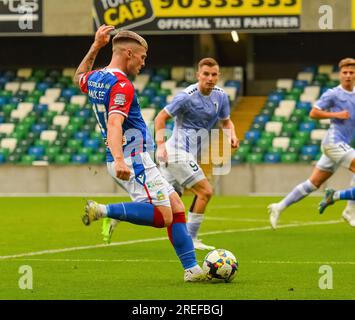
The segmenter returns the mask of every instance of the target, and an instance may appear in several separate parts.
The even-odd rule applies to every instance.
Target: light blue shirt
[[[209,137],[210,132],[215,126],[218,120],[225,120],[229,118],[230,114],[230,106],[228,97],[222,88],[214,87],[210,95],[206,96],[201,93],[197,83],[191,85],[181,92],[176,95],[171,103],[167,105],[164,109],[170,116],[175,118],[174,128],[172,135],[167,142],[168,148],[181,149],[194,154],[201,151],[201,144],[203,149],[205,144]]]
[[[346,110],[350,113],[350,118],[346,120],[335,119],[331,119],[331,124],[329,129],[327,133],[322,142],[324,144],[333,144],[343,142],[350,144],[355,130],[355,89],[351,92],[344,90],[340,85],[334,88],[329,89],[325,92],[315,104],[315,107],[322,110],[332,112],[337,112]]]

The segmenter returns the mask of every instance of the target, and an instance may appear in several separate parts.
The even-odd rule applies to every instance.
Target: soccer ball
[[[238,262],[234,255],[230,251],[223,249],[215,249],[207,254],[204,259],[202,267],[206,274],[209,279],[218,279],[226,281],[224,282],[229,282],[233,280],[236,275],[238,268]]]

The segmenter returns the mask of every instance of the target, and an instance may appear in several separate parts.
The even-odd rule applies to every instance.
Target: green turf
[[[159,240],[166,237],[166,230],[131,225],[127,223],[121,223],[113,236],[113,245],[74,251],[49,252],[38,255],[27,255],[31,252],[87,246],[101,244],[101,222],[86,228],[80,219],[86,198],[0,198],[0,299],[355,299],[355,230],[339,219],[345,203],[339,203],[331,207],[321,216],[317,212],[318,197],[310,197],[284,211],[280,224],[285,227],[274,231],[270,229],[266,209],[267,204],[277,199],[264,197],[214,197],[208,208],[207,216],[200,233],[212,233],[200,236],[206,243],[230,250],[237,256],[240,265],[238,275],[232,283],[184,283],[182,269],[168,240]],[[23,265],[29,265],[33,272],[33,290],[20,290],[18,283],[21,276],[18,269]],[[321,265],[330,265],[333,272],[333,289],[319,289],[319,281],[323,274],[319,273]],[[96,198],[103,203],[118,202],[112,198]],[[123,242],[143,239],[153,239],[145,242],[116,244]],[[198,259],[201,263],[206,253],[198,251]],[[17,258],[3,258],[19,254],[28,254]],[[187,197],[183,199],[187,206],[192,199]],[[314,222],[319,224],[305,224]]]

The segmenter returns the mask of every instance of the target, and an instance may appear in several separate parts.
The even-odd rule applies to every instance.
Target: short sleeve
[[[117,82],[112,88],[110,94],[109,106],[109,110],[108,114],[118,113],[123,115],[127,118],[133,100],[134,94],[134,89],[132,85],[128,82]]]
[[[95,71],[90,71],[85,73],[84,73],[80,76],[79,81],[79,85],[82,92],[86,94],[88,93],[88,82],[89,76]]]
[[[218,119],[220,120],[224,120],[229,119],[230,115],[230,105],[228,96],[224,92],[222,100],[222,105],[218,114]]]
[[[329,109],[334,106],[334,90],[332,89],[330,89],[325,92],[325,93],[321,95],[320,99],[315,102],[314,107],[318,109],[324,110]]]
[[[180,113],[181,113],[185,112],[186,108],[186,104],[188,100],[188,94],[184,92],[181,92],[176,95],[171,103],[167,105],[164,109],[171,117],[174,117]]]

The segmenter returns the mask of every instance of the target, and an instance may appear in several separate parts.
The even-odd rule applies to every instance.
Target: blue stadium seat
[[[311,102],[309,102],[299,101],[298,103],[297,101],[296,108],[300,109],[304,109],[308,111],[306,112],[309,112],[311,110],[312,106]]]
[[[154,89],[152,88],[145,88],[142,92],[142,96],[144,96],[148,97],[150,101],[155,97],[156,93]]]
[[[3,115],[0,115],[0,124],[5,122],[5,119]]]
[[[166,97],[164,96],[156,96],[152,99],[152,103],[158,105],[160,110],[161,109],[164,108],[166,104]]]
[[[0,96],[0,106],[2,106],[8,103],[8,98],[3,96]]]
[[[301,131],[305,131],[310,132],[315,129],[315,122],[308,121],[306,122],[302,122],[299,127],[300,132]]]
[[[268,97],[268,101],[277,102],[277,103],[281,101],[283,98],[283,94],[279,93],[272,93],[274,94],[270,94]]]
[[[154,75],[151,79],[151,81],[155,82],[159,82],[159,83],[167,79],[162,75]]]
[[[302,89],[309,84],[308,83],[306,80],[294,80],[293,85],[294,88],[298,88]]]
[[[48,111],[48,105],[46,104],[38,104],[34,105],[33,111],[37,113],[35,114],[42,114],[47,111]]]
[[[87,162],[88,160],[88,156],[86,155],[80,154],[76,154],[74,155],[73,155],[71,159],[73,163],[78,164],[82,164]]]
[[[42,131],[47,129],[47,125],[45,124],[34,124],[32,127],[32,132],[34,132],[36,134],[40,134]]]
[[[264,157],[264,162],[267,163],[276,163],[280,162],[281,158],[281,157],[280,153],[272,152],[274,153],[266,153]]]
[[[44,147],[40,146],[36,146],[34,147],[30,147],[28,151],[28,154],[31,155],[35,156],[36,160],[42,159],[41,158],[44,154]]]
[[[89,139],[89,133],[85,131],[77,131],[76,133],[75,131],[74,138],[77,139],[84,141],[88,139]]]
[[[312,156],[313,160],[316,157],[320,150],[320,148],[316,145],[306,145],[308,146],[303,146],[301,150],[301,155],[310,156]]]
[[[0,154],[0,164],[7,162],[6,161],[5,156],[2,154]]]
[[[252,130],[245,132],[245,138],[246,140],[250,140],[255,141],[259,139],[261,135],[260,131]]]
[[[75,112],[75,116],[77,117],[81,117],[85,119],[88,119],[91,115],[91,111],[87,109],[80,109],[82,110],[78,110]]]
[[[48,83],[41,82],[37,84],[36,88],[37,90],[45,92],[49,87],[50,89],[50,84]]]
[[[84,140],[84,147],[91,148],[94,150],[97,150],[98,149],[100,145],[100,141],[97,139],[88,139]]]
[[[77,90],[73,88],[67,88],[62,90],[61,97],[62,97],[68,101],[69,101],[72,96],[77,94],[78,90]]]
[[[257,124],[266,125],[264,124],[270,120],[270,117],[266,115],[260,115],[254,118],[254,124]]]
[[[226,87],[233,87],[238,89],[238,93],[241,87],[241,82],[237,80],[227,80],[224,85]]]

